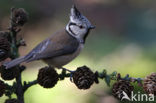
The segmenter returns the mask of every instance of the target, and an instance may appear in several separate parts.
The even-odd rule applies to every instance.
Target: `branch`
[[[38,83],[37,80],[32,81],[27,83],[25,80],[24,84],[23,89],[24,92],[30,87],[37,84]]]

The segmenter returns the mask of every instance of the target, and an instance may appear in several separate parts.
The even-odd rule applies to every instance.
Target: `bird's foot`
[[[70,72],[70,81],[73,82],[72,78],[73,74],[75,71],[72,71],[68,69],[64,68],[61,69],[69,72]]]
[[[72,73],[76,72],[65,68],[62,68],[62,69],[71,73]]]

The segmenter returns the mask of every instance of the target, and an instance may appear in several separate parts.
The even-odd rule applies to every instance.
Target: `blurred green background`
[[[70,63],[64,67],[66,67],[72,70],[76,69],[76,67],[86,65],[94,71],[101,71],[106,68],[109,73],[113,71],[121,72],[122,76],[129,74],[134,77],[144,77],[152,72],[155,72],[156,68],[156,0],[0,0],[0,30],[6,30],[9,24],[9,20],[10,10],[11,7],[21,7],[25,9],[29,14],[29,21],[24,27],[20,33],[18,37],[23,37],[26,41],[28,47],[21,47],[20,50],[21,55],[24,55],[30,51],[33,47],[46,38],[61,28],[65,27],[69,19],[69,15],[72,4],[75,4],[80,11],[90,20],[92,24],[96,26],[96,29],[91,31],[86,43],[85,47],[80,56]],[[29,88],[25,94],[25,102],[28,103],[89,103],[120,103],[111,95],[110,88],[106,86],[105,82],[101,80],[98,85],[94,84],[89,90],[79,90],[74,84],[69,81],[69,79],[65,79],[64,81],[59,81],[55,87],[51,89],[45,89],[37,85]],[[37,78],[38,69],[47,65],[39,61],[36,61],[25,65],[28,67],[26,71],[23,72],[23,80],[31,81]],[[4,95],[0,100],[0,103],[3,103],[6,98]]]

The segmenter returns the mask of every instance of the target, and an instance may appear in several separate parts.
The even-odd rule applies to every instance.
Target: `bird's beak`
[[[91,29],[95,29],[95,26],[92,25],[88,28]]]

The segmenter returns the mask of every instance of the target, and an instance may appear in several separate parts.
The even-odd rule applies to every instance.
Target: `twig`
[[[24,93],[22,84],[21,80],[22,82],[21,78],[21,74],[20,72],[19,76],[16,77],[17,87],[16,86],[16,91],[17,99],[18,99],[20,103],[24,103]]]
[[[14,8],[12,8],[11,11],[11,20],[10,27],[10,31],[11,41],[12,39],[11,44],[11,51],[12,49],[11,54],[12,54],[11,59],[14,59],[19,57],[19,53],[18,48],[16,45],[17,40],[16,39],[17,32],[16,31],[14,28],[13,21],[13,12]],[[24,103],[24,93],[22,84],[21,73],[19,73],[19,74],[16,78],[16,82],[17,84],[15,92],[20,103]],[[20,66],[18,66],[18,69],[20,69]]]
[[[37,84],[38,83],[37,80],[33,80],[35,81],[27,82],[29,83],[24,82],[23,90],[24,92],[30,87]]]

